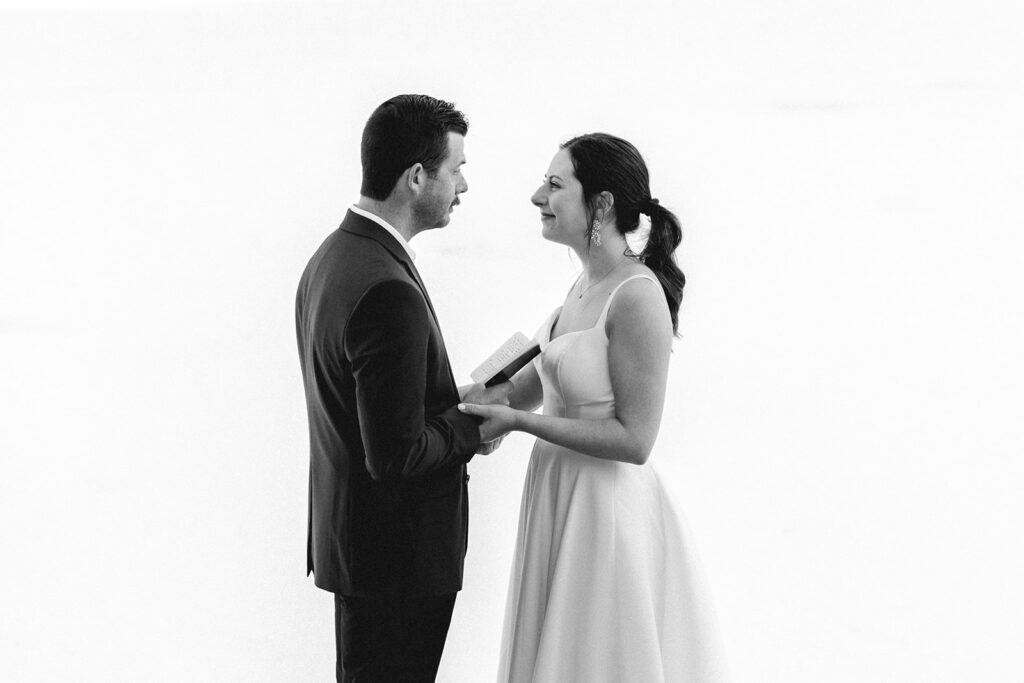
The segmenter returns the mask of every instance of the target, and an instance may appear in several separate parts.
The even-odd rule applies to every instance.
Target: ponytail
[[[640,213],[650,216],[651,230],[647,243],[639,257],[656,275],[664,291],[670,312],[673,332],[678,335],[678,315],[685,279],[675,260],[674,253],[681,241],[682,231],[677,217],[651,197],[648,169],[639,152],[632,144],[621,138],[603,133],[591,133],[575,137],[563,144],[562,148],[569,151],[575,173],[582,186],[584,201],[588,202],[605,190],[613,195],[617,229],[624,236],[638,229]]]
[[[651,227],[647,243],[638,258],[656,275],[664,291],[671,315],[673,332],[678,334],[678,313],[685,284],[685,276],[677,264],[674,253],[681,242],[682,234],[680,223],[673,213],[660,205],[657,199],[648,199],[638,207],[639,212],[649,214]]]

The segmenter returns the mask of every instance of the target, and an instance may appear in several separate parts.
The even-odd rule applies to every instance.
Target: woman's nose
[[[546,199],[543,186],[540,186],[531,197],[531,203],[538,207],[542,207],[546,203]]]

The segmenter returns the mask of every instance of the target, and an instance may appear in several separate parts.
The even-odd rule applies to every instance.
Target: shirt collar
[[[416,254],[411,248],[407,240],[395,228],[382,218],[353,204],[349,209],[353,212],[376,223],[395,238],[408,254],[412,260],[415,260]]]

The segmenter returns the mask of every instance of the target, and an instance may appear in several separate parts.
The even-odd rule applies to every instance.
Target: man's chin
[[[451,216],[449,212],[442,213],[438,212],[432,214],[424,212],[413,218],[419,226],[419,231],[431,230],[446,227],[450,221]]]

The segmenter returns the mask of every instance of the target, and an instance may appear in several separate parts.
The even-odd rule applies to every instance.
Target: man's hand
[[[503,442],[504,436],[498,438],[491,441],[482,442],[475,453],[478,455],[489,455],[497,450]]]
[[[515,387],[510,380],[488,388],[481,384],[464,385],[458,388],[462,404],[481,405],[499,405],[507,407],[509,403],[509,397]],[[481,425],[480,429],[481,443],[475,454],[488,455],[494,452],[500,446],[505,433],[497,433],[492,430],[486,429]]]
[[[457,408],[463,413],[483,418],[479,427],[481,442],[488,442],[502,437],[509,432],[517,428],[517,418],[521,413],[504,405],[498,405],[492,404],[488,405],[468,403],[460,403]]]
[[[500,384],[487,388],[482,384],[465,385],[459,389],[461,402],[475,404],[486,405],[499,404],[509,406],[509,397],[515,387],[510,380]]]

